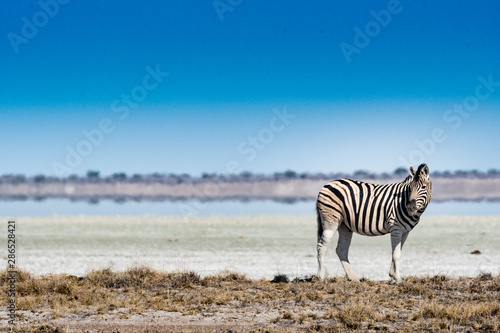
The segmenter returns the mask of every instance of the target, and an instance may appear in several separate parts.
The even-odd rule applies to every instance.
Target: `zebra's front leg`
[[[391,278],[391,284],[397,284],[402,282],[399,272],[399,263],[401,256],[402,249],[403,245],[407,238],[409,232],[404,231],[399,228],[394,228],[391,232],[392,257],[392,259],[389,275]]]

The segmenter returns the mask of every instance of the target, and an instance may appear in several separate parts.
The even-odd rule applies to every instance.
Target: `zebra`
[[[429,175],[429,169],[426,164],[422,164],[416,170],[410,165],[409,170],[410,174],[400,183],[377,185],[349,179],[341,179],[333,181],[323,186],[318,195],[316,206],[318,228],[317,233],[317,243],[318,277],[323,281],[327,275],[324,260],[328,247],[336,231],[339,233],[338,243],[336,251],[348,279],[355,281],[359,281],[348,260],[348,252],[353,232],[371,237],[391,233],[392,259],[389,275],[393,285],[402,282],[399,272],[399,263],[402,248],[410,231],[415,227],[430,201],[432,185]]]

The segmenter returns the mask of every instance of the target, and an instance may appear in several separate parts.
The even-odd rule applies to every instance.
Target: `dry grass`
[[[315,279],[285,282],[289,280],[279,276],[274,282],[263,280],[251,280],[241,275],[233,273],[202,277],[193,272],[177,273],[162,273],[143,266],[123,272],[114,272],[108,269],[93,271],[82,277],[63,275],[35,276],[27,272],[19,272],[17,282],[17,303],[19,320],[28,332],[87,331],[79,326],[71,328],[72,320],[86,318],[102,318],[107,315],[108,320],[125,320],[134,316],[145,316],[155,311],[164,311],[197,321],[201,325],[194,329],[187,326],[168,326],[165,331],[193,330],[209,330],[202,324],[210,317],[216,316],[221,324],[244,323],[245,327],[231,327],[230,330],[311,331],[381,330],[397,332],[414,331],[498,331],[500,327],[500,276],[482,275],[476,278],[464,278],[452,279],[442,275],[428,278],[414,277],[406,278],[402,284],[394,286],[387,283],[366,280],[359,283],[350,282],[342,278],[335,278],[322,282]],[[67,320],[68,324],[64,329],[52,324],[43,327],[29,317],[30,313],[46,313],[50,320]],[[1,270],[0,275],[1,294],[0,302],[7,305],[7,273]],[[135,329],[131,331],[156,331],[161,329]],[[215,330],[224,331],[226,326],[221,326]]]

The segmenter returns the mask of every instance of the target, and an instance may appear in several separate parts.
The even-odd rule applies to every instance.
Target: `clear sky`
[[[159,1],[0,0],[0,174],[13,173],[60,175],[98,170],[104,175],[120,172],[132,173],[171,172],[198,175],[204,172],[231,173],[243,170],[268,173],[290,169],[302,172],[351,172],[362,168],[377,172],[392,171],[398,167],[425,162],[434,170],[479,169],[500,168],[500,56],[500,3],[496,1],[352,1],[251,1],[247,0]]]

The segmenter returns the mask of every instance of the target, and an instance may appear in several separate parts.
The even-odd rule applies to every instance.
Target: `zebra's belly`
[[[389,233],[387,219],[385,214],[378,216],[378,218],[358,212],[354,212],[353,216],[344,216],[344,222],[350,230],[359,234],[367,236],[379,236],[384,235]]]

